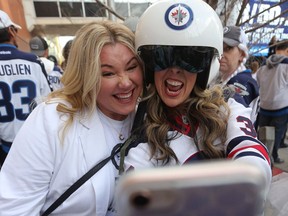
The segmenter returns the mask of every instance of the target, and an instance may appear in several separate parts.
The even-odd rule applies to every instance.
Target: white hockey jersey
[[[214,145],[224,151],[227,159],[238,160],[256,165],[263,174],[263,175],[266,180],[266,190],[263,194],[267,195],[270,186],[272,174],[271,173],[270,161],[268,152],[265,146],[257,138],[257,134],[250,119],[251,108],[246,108],[231,98],[227,101],[231,111],[227,126],[227,138],[225,143],[221,143],[220,140],[215,140]],[[199,149],[195,144],[194,139],[189,136],[178,133],[177,138],[168,143],[169,145],[176,155],[179,161],[178,163],[173,159],[165,166],[181,165],[197,161],[205,160],[201,151],[205,148],[198,142]],[[156,160],[154,156],[151,158],[150,150],[147,143],[140,143],[137,145],[133,145],[124,161],[124,170],[150,168],[159,166],[163,166],[162,161]],[[168,135],[170,137],[175,136],[176,131],[170,131]],[[196,133],[196,137],[201,137],[201,131],[198,129]]]
[[[40,57],[40,59],[43,63],[45,67],[45,69],[47,73],[47,78],[49,82],[53,89],[54,90],[55,90],[59,89],[63,87],[63,85],[60,80],[63,74],[62,70],[58,67],[56,66],[54,62],[50,60],[45,57]]]
[[[44,68],[35,55],[18,50],[15,46],[8,44],[0,44],[0,138],[2,143],[5,142],[9,143],[13,141],[17,132],[18,132],[23,123],[33,109],[31,105],[34,99],[37,99],[48,95],[52,91],[48,83],[46,72]]]

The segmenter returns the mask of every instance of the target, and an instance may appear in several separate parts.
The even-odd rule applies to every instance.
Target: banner
[[[268,44],[273,36],[276,36],[277,40],[288,39],[288,0],[281,1],[285,2],[266,11],[262,13],[261,12],[280,2],[280,0],[250,0],[246,13],[244,13],[242,21],[243,22],[251,17],[256,16],[254,15],[259,14],[259,15],[250,20],[248,23],[243,24],[242,28],[246,30],[259,27],[260,27],[252,32],[246,33],[250,41],[248,45],[250,50],[250,54],[253,55],[260,56],[258,55],[266,56],[268,52]],[[265,24],[268,20],[273,20],[272,22],[262,27],[259,26]],[[279,16],[279,18],[273,19]]]

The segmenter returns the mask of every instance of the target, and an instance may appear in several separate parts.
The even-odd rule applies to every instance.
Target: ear
[[[286,48],[285,51],[285,56],[288,56],[288,48]]]
[[[240,60],[239,58],[240,62],[244,62],[243,61],[245,57],[245,52],[243,50],[239,49],[240,53]]]
[[[48,57],[49,53],[49,49],[47,48],[44,52],[44,56],[47,57]]]
[[[16,37],[16,33],[17,33],[13,27],[9,27],[8,30],[9,35],[10,39],[12,36],[13,38]]]

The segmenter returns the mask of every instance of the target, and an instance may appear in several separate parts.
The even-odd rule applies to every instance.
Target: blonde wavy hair
[[[68,114],[69,117],[63,127],[62,142],[64,135],[76,116],[82,118],[86,118],[92,115],[96,108],[96,100],[100,90],[101,84],[101,76],[102,74],[101,69],[100,54],[104,46],[108,44],[114,44],[119,43],[124,45],[130,49],[136,56],[139,62],[142,62],[135,51],[134,34],[130,29],[122,24],[111,21],[100,21],[96,22],[92,22],[85,25],[77,31],[75,38],[73,40],[64,74],[61,80],[64,87],[51,93],[48,98],[48,103],[59,99],[69,103],[59,103],[56,110],[64,114]]]
[[[171,110],[173,115],[186,115],[191,126],[196,125],[198,126],[201,133],[201,137],[194,138],[195,143],[199,150],[202,150],[205,156],[209,158],[224,158],[224,153],[222,149],[213,145],[213,143],[216,139],[220,139],[222,143],[225,143],[228,118],[230,113],[229,108],[223,97],[223,93],[220,86],[216,86],[210,89],[202,90],[199,87],[195,86],[191,94],[191,97],[186,100],[180,107],[169,109],[169,115],[171,115]],[[145,98],[147,101],[147,109],[146,111],[147,115],[145,120],[146,134],[150,149],[152,159],[152,157],[163,162],[163,164],[167,164],[172,158],[178,161],[177,157],[173,151],[169,146],[169,141],[172,139],[177,139],[177,135],[171,138],[167,136],[170,127],[167,121],[167,112],[165,112],[166,107],[157,93],[154,84],[151,85],[148,90],[147,97]],[[200,142],[204,149],[199,149]],[[195,127],[193,132],[196,134],[197,127]]]

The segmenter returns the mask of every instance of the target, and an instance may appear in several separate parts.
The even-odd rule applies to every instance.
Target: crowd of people
[[[49,57],[49,47],[47,42],[43,37],[39,36],[34,36],[29,42],[30,48],[32,53],[39,57],[41,61],[44,65],[45,70],[46,70],[48,81],[54,90],[61,88],[61,84],[60,79],[61,78],[63,73],[61,68],[57,65],[57,59],[55,59],[50,55]],[[51,58],[55,60],[54,61],[50,60]],[[50,57],[50,59],[47,58]]]
[[[49,55],[47,40],[40,36],[33,37],[29,42],[31,53],[22,52],[17,47],[17,32],[21,27],[13,22],[4,11],[0,11],[0,89],[2,94],[0,116],[0,168],[0,215],[79,215],[116,216],[114,194],[118,179],[126,173],[137,169],[184,165],[204,161],[224,160],[243,162],[257,168],[265,184],[260,192],[263,204],[254,215],[262,215],[272,176],[271,164],[284,162],[278,155],[278,149],[285,136],[288,120],[288,101],[284,99],[288,91],[288,40],[280,41],[275,47],[275,53],[256,67],[253,74],[251,64],[247,64],[249,57],[248,40],[243,30],[236,26],[223,26],[217,14],[208,4],[201,0],[192,1],[188,0],[167,0],[157,2],[151,5],[138,20],[137,28],[132,30],[123,24],[113,21],[97,21],[86,24],[77,31],[73,40],[69,41],[63,49],[64,62],[60,67],[56,59]],[[257,129],[264,126],[275,126],[275,142],[271,161],[266,147],[258,138]],[[94,173],[83,181],[77,190],[66,196],[62,196],[74,186],[78,179],[88,176],[90,172]]]

